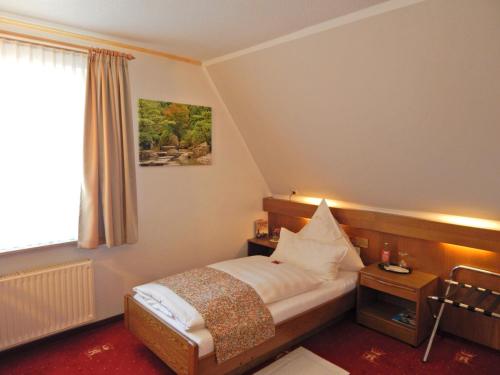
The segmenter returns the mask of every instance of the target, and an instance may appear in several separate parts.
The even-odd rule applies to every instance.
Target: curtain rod
[[[91,49],[91,47],[75,44],[37,36],[14,32],[0,29],[0,38],[17,41],[28,42],[32,44],[43,46],[53,47],[57,47],[59,49],[75,52],[75,51],[80,52],[88,53]],[[130,61],[136,58],[132,55],[128,54],[121,54]]]
[[[142,53],[158,56],[172,60],[197,65],[201,65],[201,61],[188,57],[180,56],[157,50],[142,47],[115,41],[77,33],[58,29],[18,20],[0,16],[0,24],[2,23],[24,28],[43,32],[54,35],[82,40],[99,44],[109,45],[117,48],[121,48]],[[79,48],[88,48],[88,47],[76,45],[71,43],[61,42],[46,38],[36,37],[50,41],[53,43],[66,43],[70,49],[73,45]],[[30,34],[28,37],[33,38]]]

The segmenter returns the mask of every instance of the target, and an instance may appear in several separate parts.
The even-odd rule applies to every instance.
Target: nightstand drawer
[[[360,285],[364,286],[386,293],[406,299],[412,301],[417,301],[418,296],[417,294],[417,290],[409,287],[397,284],[387,281],[372,277],[364,274],[360,274]]]

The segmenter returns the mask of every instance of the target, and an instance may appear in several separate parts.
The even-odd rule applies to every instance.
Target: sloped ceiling
[[[207,68],[274,194],[287,194],[293,186],[303,195],[318,196],[385,208],[434,212],[500,220],[500,1],[439,0],[419,3],[207,66]]]
[[[385,1],[379,0],[217,0],[88,0],[0,0],[0,11],[3,11],[100,33],[128,40],[147,44],[147,46],[198,59],[208,59],[253,45],[300,29],[333,18]]]

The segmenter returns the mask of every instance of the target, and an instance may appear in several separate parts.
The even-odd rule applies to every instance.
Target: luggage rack
[[[444,296],[428,296],[428,301],[438,301],[441,305],[431,335],[430,339],[423,358],[423,362],[427,362],[428,358],[442,314],[446,305],[450,305],[459,308],[465,309],[471,312],[479,313],[491,318],[500,319],[500,313],[496,310],[500,303],[500,291],[497,291],[465,283],[459,282],[454,279],[455,273],[459,270],[468,270],[484,274],[495,277],[500,277],[500,274],[491,271],[463,265],[458,265],[453,268],[450,273],[450,280],[445,280],[447,287]],[[467,304],[466,301],[474,301]],[[461,294],[465,289],[465,293]]]

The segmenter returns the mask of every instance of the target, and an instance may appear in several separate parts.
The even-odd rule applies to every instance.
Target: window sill
[[[32,251],[49,249],[68,246],[77,246],[78,242],[76,241],[65,241],[67,242],[62,242],[44,245],[33,246],[33,247],[22,248],[11,250],[1,250],[0,252],[0,256],[7,255],[22,253]]]

